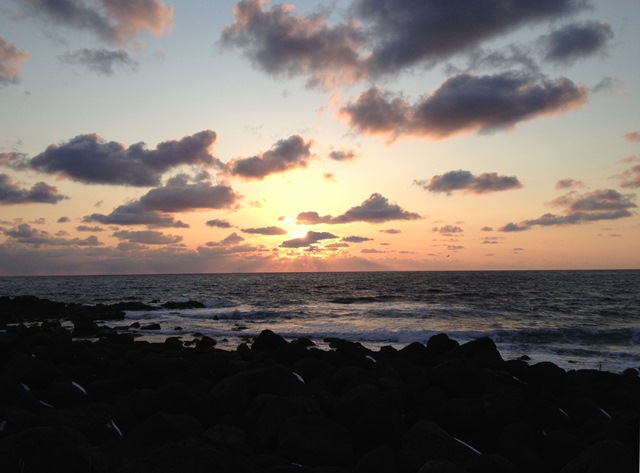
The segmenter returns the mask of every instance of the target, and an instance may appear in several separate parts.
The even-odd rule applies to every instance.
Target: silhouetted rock
[[[304,415],[291,417],[284,422],[279,432],[277,450],[279,454],[290,459],[294,462],[312,466],[327,465],[346,465],[351,461],[353,453],[352,448],[353,441],[350,432],[337,423],[323,417]]]
[[[179,302],[169,301],[162,304],[161,307],[172,310],[179,310],[190,309],[205,308],[206,306],[202,303],[197,301],[189,300],[190,301]]]

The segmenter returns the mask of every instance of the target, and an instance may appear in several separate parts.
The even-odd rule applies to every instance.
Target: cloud
[[[612,189],[602,189],[578,195],[573,192],[560,197],[551,202],[550,205],[562,207],[564,212],[562,215],[547,213],[536,219],[525,220],[518,223],[511,222],[498,229],[503,232],[513,232],[524,231],[536,226],[554,226],[580,224],[594,221],[611,220],[633,216],[631,209],[638,207],[635,203],[635,194],[622,194]]]
[[[163,212],[181,212],[202,209],[215,209],[232,208],[241,197],[230,187],[222,184],[214,185],[208,182],[189,183],[189,177],[183,174],[170,179],[166,185],[151,190],[139,199],[139,202],[145,210],[155,210]]]
[[[35,247],[48,246],[74,246],[78,247],[97,246],[103,244],[94,236],[90,236],[84,239],[75,238],[68,239],[52,236],[49,232],[37,229],[26,223],[24,223],[10,229],[2,231],[4,234],[18,243]]]
[[[417,185],[430,192],[443,192],[449,195],[454,191],[461,191],[465,193],[469,193],[480,194],[520,188],[523,186],[515,176],[499,176],[496,172],[485,173],[475,176],[470,172],[462,170],[448,172],[442,175],[434,175],[428,182],[424,180],[414,180],[414,184]]]
[[[355,151],[342,149],[343,150],[334,150],[329,153],[330,159],[337,161],[349,161],[355,159],[356,155]]]
[[[68,199],[68,197],[58,193],[57,188],[49,185],[43,182],[38,182],[29,189],[24,189],[13,183],[12,178],[6,174],[0,173],[0,205],[28,204],[29,203],[42,203],[55,204],[62,200]]]
[[[627,141],[634,142],[640,142],[640,131],[633,131],[635,132],[630,132],[625,134],[624,137]]]
[[[245,240],[244,237],[241,236],[234,232],[235,233],[233,233],[229,235],[221,241],[222,245],[226,245],[230,244],[234,245],[239,243]]]
[[[76,227],[76,230],[80,232],[101,232],[106,230],[104,228],[99,226],[94,226],[80,225]]]
[[[432,231],[437,232],[441,234],[446,236],[450,236],[454,234],[462,233],[464,231],[461,227],[457,226],[450,225],[446,225],[442,227],[433,227]]]
[[[86,67],[90,70],[96,72],[106,75],[113,75],[115,67],[126,67],[135,70],[139,64],[124,50],[93,49],[83,48],[61,56],[61,60],[67,63],[81,65]]]
[[[373,240],[374,239],[365,237],[357,236],[347,236],[349,237],[345,237],[340,241],[351,243],[360,243]]]
[[[236,158],[227,164],[226,170],[230,175],[241,177],[248,180],[253,179],[259,180],[263,179],[269,175],[307,167],[311,156],[310,148],[313,142],[309,141],[305,142],[303,138],[298,135],[293,135],[286,139],[279,140],[271,149],[259,155],[246,158]]]
[[[324,173],[323,176],[323,178],[329,182],[336,182],[335,174],[333,173]]]
[[[30,159],[25,158],[19,159],[19,155],[14,154],[8,158],[4,155],[3,162],[17,168],[26,167],[50,174],[56,174],[88,184],[104,184],[138,186],[156,186],[165,172],[182,165],[190,165],[213,166],[219,162],[209,152],[216,141],[216,133],[209,130],[185,137],[178,141],[174,140],[165,141],[157,145],[156,149],[147,150],[144,143],[138,143],[128,147],[116,142],[106,142],[95,134],[79,135],[67,142],[60,145],[50,145],[45,151]]]
[[[26,51],[19,51],[13,43],[7,42],[4,38],[0,37],[0,87],[6,85],[19,83],[21,66],[23,61],[30,57]]]
[[[540,38],[546,60],[560,64],[570,64],[581,58],[586,57],[605,50],[607,44],[614,36],[611,26],[605,23],[594,21],[583,23],[575,23],[566,25],[550,34]]]
[[[620,180],[620,186],[626,188],[636,188],[640,187],[640,164],[637,164],[626,170],[617,176]]]
[[[58,217],[57,223],[65,223],[70,222],[70,218],[66,216],[64,216],[59,218]]]
[[[299,248],[308,247],[323,240],[330,239],[335,239],[339,237],[331,233],[327,232],[322,232],[308,231],[304,237],[287,240],[281,243],[280,247],[285,248]]]
[[[334,84],[355,82],[363,77],[358,51],[362,47],[364,39],[360,30],[354,22],[348,22],[334,26],[329,25],[325,19],[319,15],[308,17],[294,15],[292,6],[288,5],[270,6],[268,2],[257,0],[241,0],[234,9],[235,22],[224,29],[221,36],[222,45],[243,48],[255,66],[274,76],[303,74],[309,76],[308,86],[326,86]]]
[[[173,8],[158,0],[100,0],[101,9],[94,5],[90,5],[81,0],[58,0],[54,1],[40,0],[25,0],[21,5],[28,9],[27,13],[41,18],[55,25],[92,33],[102,40],[113,44],[124,45],[130,41],[144,30],[155,36],[160,36],[173,28]]]
[[[493,231],[493,227],[489,226],[485,226],[481,228],[481,231],[485,232],[489,232]]]
[[[447,250],[452,251],[456,251],[463,250],[464,248],[464,246],[458,245],[448,245],[447,248]]]
[[[442,139],[456,133],[475,131],[485,133],[514,127],[518,123],[545,114],[560,113],[579,106],[585,102],[588,94],[585,87],[579,87],[566,77],[553,80],[539,80],[526,74],[502,73],[502,74],[478,76],[463,74],[449,78],[439,88],[412,105],[401,97],[392,98],[377,87],[373,87],[362,93],[356,100],[341,109],[341,115],[347,118],[351,126],[361,133],[386,135],[390,140],[403,136],[437,139]]]
[[[231,223],[226,220],[217,219],[213,219],[206,222],[206,225],[211,227],[224,228],[232,228],[233,226]]]
[[[267,1],[255,0],[242,0],[235,7],[235,22],[224,29],[220,40],[223,45],[243,48],[255,66],[272,75],[306,75],[310,86],[327,86],[352,83],[383,74],[396,74],[404,69],[420,64],[430,66],[461,52],[471,51],[481,42],[509,32],[517,27],[546,19],[551,20],[578,11],[588,4],[582,0],[565,0],[537,2],[484,0],[459,2],[444,2],[437,0],[414,0],[397,3],[386,0],[354,0],[347,10],[352,16],[343,22],[331,26],[321,14],[306,17],[293,14],[293,7],[287,5],[271,7]]]
[[[582,187],[583,185],[582,181],[577,180],[570,178],[566,178],[564,179],[558,180],[555,185],[556,190],[557,189],[569,189],[578,187]]]
[[[250,234],[256,234],[268,236],[280,235],[284,235],[288,233],[285,229],[279,227],[273,226],[268,227],[252,228],[245,228],[240,231]]]
[[[390,203],[388,199],[380,194],[374,193],[360,205],[351,208],[341,215],[334,217],[329,215],[325,216],[320,216],[317,212],[313,211],[301,212],[296,217],[296,224],[303,224],[314,225],[323,223],[328,224],[342,224],[356,222],[381,223],[394,220],[414,220],[422,218],[419,214],[407,211],[403,209],[395,203]]]
[[[355,7],[361,18],[371,24],[372,34],[376,41],[368,63],[373,71],[395,73],[399,68],[408,67],[420,63],[429,65],[458,53],[471,50],[481,42],[511,31],[516,27],[546,19],[550,20],[577,11],[587,4],[583,1],[565,0],[533,2],[521,1],[471,0],[459,2],[450,2],[435,0],[412,0],[399,3],[388,0],[356,0]]]
[[[166,227],[181,228],[187,228],[190,226],[181,221],[177,221],[170,215],[164,214],[155,210],[147,210],[138,200],[131,203],[122,205],[117,207],[108,215],[96,213],[84,217],[82,221],[86,223],[95,222],[104,224],[121,225],[145,225],[149,227],[162,228]]]
[[[145,245],[160,245],[175,244],[181,242],[183,238],[182,236],[175,235],[166,235],[161,232],[149,230],[141,231],[132,231],[122,230],[114,232],[112,236],[116,237],[120,240],[124,240],[133,243],[137,243]]]
[[[138,200],[119,206],[108,215],[95,213],[85,217],[84,222],[98,222],[104,224],[131,225],[146,225],[150,227],[163,227],[186,228],[189,226],[180,221],[176,222],[174,218],[168,214],[174,212],[184,212],[205,209],[213,209],[232,208],[240,197],[228,186],[220,184],[215,186],[208,182],[202,182],[190,183],[188,176],[181,174],[169,180],[165,186],[158,187],[149,191]]]
[[[386,229],[380,230],[381,233],[392,234],[397,234],[401,233],[401,230],[390,228],[392,229]]]

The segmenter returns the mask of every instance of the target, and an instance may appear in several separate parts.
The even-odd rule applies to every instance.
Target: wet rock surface
[[[635,373],[617,374],[589,370],[565,371],[550,363],[529,364],[522,360],[505,362],[491,340],[485,338],[461,345],[441,333],[424,344],[412,344],[401,350],[387,347],[374,351],[347,340],[329,339],[331,350],[321,350],[305,339],[289,341],[267,330],[235,351],[218,350],[211,338],[188,346],[175,336],[164,344],[138,341],[124,330],[101,333],[95,311],[24,299],[7,312],[8,302],[0,299],[0,464],[3,472],[201,472],[460,472],[637,472],[640,407],[640,379]],[[80,322],[70,332],[57,323],[46,322],[23,325],[37,319],[84,318],[94,336],[92,340],[73,338],[85,330]],[[42,311],[50,311],[59,317],[43,317]],[[24,315],[34,309],[39,315]]]

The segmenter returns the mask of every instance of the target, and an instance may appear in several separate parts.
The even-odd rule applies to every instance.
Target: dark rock
[[[242,429],[238,427],[225,424],[218,424],[204,432],[203,437],[206,441],[216,446],[220,446],[243,455],[247,456],[251,454],[251,450],[248,444],[248,437],[246,432]]]
[[[460,346],[454,353],[459,352],[463,354],[466,357],[471,359],[480,366],[492,369],[498,369],[502,368],[504,361],[495,344],[489,337],[482,337],[466,343]]]
[[[138,454],[187,438],[200,436],[203,432],[203,427],[197,420],[190,416],[179,414],[172,414],[160,412],[153,415],[139,424],[131,431],[125,434],[116,444],[121,452],[128,454]]]
[[[634,376],[636,377],[640,375],[640,373],[637,369],[633,368],[628,368],[623,371],[623,375],[628,376]]]
[[[634,473],[638,471],[638,461],[637,450],[635,455],[623,444],[616,440],[605,440],[590,446],[584,450],[573,460],[560,470],[563,473],[607,473],[611,472],[622,473]]]
[[[296,463],[315,466],[324,465],[346,465],[351,461],[353,453],[352,448],[353,440],[350,433],[342,426],[328,419],[317,416],[295,416],[286,420],[280,430],[277,448],[278,453]]]
[[[142,330],[160,330],[161,328],[160,324],[156,323],[152,323],[150,324],[144,325],[139,328]]]
[[[455,463],[450,461],[442,460],[430,460],[425,463],[418,471],[418,473],[469,473],[460,467]]]
[[[485,381],[479,368],[475,362],[464,359],[454,359],[433,368],[429,374],[429,378],[434,385],[441,387],[452,397],[479,397],[484,393]]]
[[[430,357],[436,357],[459,347],[460,346],[458,342],[449,338],[446,334],[438,334],[431,337],[428,341],[426,346],[427,352]]]
[[[202,303],[197,301],[189,300],[191,301],[179,302],[169,301],[162,304],[161,306],[166,309],[176,310],[203,308],[207,307]]]
[[[72,428],[45,426],[27,429],[0,441],[0,463],[3,467],[3,471],[12,472],[37,472],[70,473],[90,471],[92,462],[87,450],[89,446],[88,442],[80,432]]]
[[[543,461],[538,452],[538,446],[542,441],[542,433],[534,431],[532,427],[527,423],[521,422],[515,422],[506,426],[501,433],[499,439],[499,453],[510,460],[524,473],[536,473],[549,470],[548,465]]]
[[[254,350],[273,351],[287,346],[288,342],[283,338],[270,330],[263,330],[258,336],[255,340],[252,345],[252,349]]]
[[[397,471],[394,454],[390,447],[382,446],[369,451],[359,460],[354,470],[354,473],[396,473]]]
[[[285,422],[290,418],[295,416],[314,415],[320,416],[322,414],[318,403],[313,399],[303,396],[287,397],[268,394],[261,394],[254,399],[245,417],[244,423],[248,426],[252,426],[256,441],[261,448],[274,448],[280,430]]]
[[[413,472],[417,471],[429,460],[453,460],[463,456],[472,454],[469,449],[457,441],[436,424],[430,421],[422,421],[413,425],[406,434],[398,456],[402,471]]]

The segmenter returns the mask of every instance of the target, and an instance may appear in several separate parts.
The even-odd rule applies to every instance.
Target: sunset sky
[[[236,1],[86,0],[5,0],[0,7],[0,275],[295,271],[554,269],[640,268],[640,61],[640,3],[636,0],[461,0]]]

